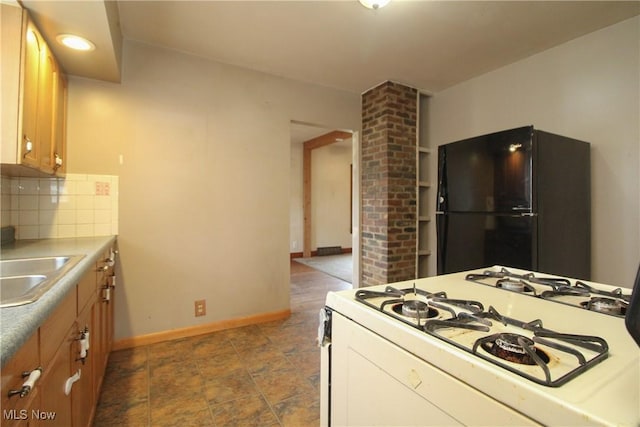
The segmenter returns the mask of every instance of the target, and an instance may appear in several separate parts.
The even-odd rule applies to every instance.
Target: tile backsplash
[[[113,235],[118,234],[118,177],[109,175],[67,174],[65,178],[47,178],[1,177],[1,226],[13,225],[16,229],[16,239],[62,238]]]

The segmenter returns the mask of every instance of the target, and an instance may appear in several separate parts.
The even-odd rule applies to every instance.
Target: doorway
[[[290,259],[308,260],[317,253],[320,247],[322,251],[338,248],[347,253],[352,253],[350,265],[352,282],[355,287],[359,276],[359,181],[358,177],[359,165],[358,134],[311,124],[291,121],[291,134],[290,251]],[[319,260],[329,262],[330,258]],[[323,257],[313,257],[317,260]],[[344,277],[344,270],[340,274]]]

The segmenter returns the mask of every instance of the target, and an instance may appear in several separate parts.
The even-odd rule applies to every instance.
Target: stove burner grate
[[[612,316],[625,317],[626,311],[631,295],[624,293],[620,287],[611,291],[595,288],[577,279],[573,285],[571,281],[565,278],[549,277],[538,277],[533,273],[518,274],[503,267],[498,270],[486,270],[481,273],[468,273],[464,279],[477,283],[548,300],[579,308],[585,308],[592,311]],[[533,286],[533,284],[546,286],[550,288],[538,293],[539,289]],[[597,299],[590,294],[594,294],[602,298]],[[495,282],[488,279],[497,279]],[[606,300],[615,300],[615,303]],[[562,298],[564,297],[577,297],[575,298]]]
[[[387,286],[384,292],[361,289],[356,292],[355,297],[357,301],[393,317],[411,326],[423,330],[424,321],[447,313],[450,318],[457,318],[456,308],[464,316],[465,311],[469,315],[484,311],[484,306],[478,301],[454,299],[448,298],[445,292],[430,293],[414,286],[413,288],[403,289],[397,289],[391,286]]]
[[[608,354],[608,343],[600,337],[559,333],[544,328],[539,318],[530,322],[526,322],[500,315],[494,307],[489,307],[489,311],[448,320],[432,319],[425,322],[424,331],[452,345],[539,384],[552,387],[559,387],[607,358]],[[502,333],[494,334],[477,339],[471,348],[443,335],[442,329],[459,328],[478,331],[488,331],[487,322],[491,326],[490,319],[534,334],[531,339],[518,334]],[[557,377],[552,377],[552,373],[547,365],[550,360],[549,356],[534,344],[542,345],[576,359],[575,368]],[[520,364],[538,366],[544,376],[544,380],[517,367]],[[509,353],[508,357],[503,357],[505,353]]]
[[[576,281],[574,288],[580,289],[590,293],[618,299],[619,299],[627,303],[631,300],[631,294],[624,294],[621,288],[617,288],[611,291],[607,291],[598,289],[590,286],[585,283],[580,281]]]
[[[482,273],[471,273],[466,275],[465,280],[474,281],[480,284],[482,279],[492,278],[503,279],[509,279],[513,281],[520,280],[526,283],[533,292],[535,290],[528,283],[533,283],[550,287],[551,289],[556,290],[561,287],[567,286],[571,286],[571,282],[567,279],[554,277],[538,277],[533,273],[520,274],[510,271],[504,267],[497,271],[493,270],[486,270]]]

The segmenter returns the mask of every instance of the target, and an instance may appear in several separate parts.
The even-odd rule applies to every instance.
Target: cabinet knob
[[[61,156],[57,153],[55,153],[54,156],[54,170],[56,170],[63,166],[63,160]]]
[[[15,395],[19,395],[22,398],[26,397],[30,392],[40,377],[42,373],[42,369],[43,368],[39,367],[29,372],[30,371],[23,372],[22,377],[26,379],[22,386],[19,390],[10,390],[8,393],[8,397],[11,397]]]
[[[25,140],[25,152],[23,156],[24,157],[26,157],[33,149],[33,144],[31,140],[26,135],[24,136]]]

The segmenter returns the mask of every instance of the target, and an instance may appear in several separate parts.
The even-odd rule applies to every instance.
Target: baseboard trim
[[[288,318],[291,314],[291,309],[266,313],[231,319],[200,325],[153,333],[119,340],[114,342],[112,346],[112,351],[120,350],[148,345],[156,343],[205,334],[233,328],[269,322]]]
[[[291,252],[290,255],[290,259],[301,258],[303,258],[303,252]],[[352,253],[352,248],[342,248],[342,254]],[[317,250],[313,250],[315,251],[311,251],[311,256],[316,256],[318,255]]]

